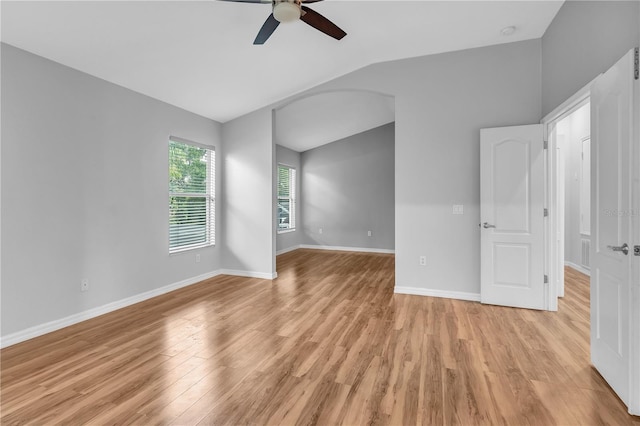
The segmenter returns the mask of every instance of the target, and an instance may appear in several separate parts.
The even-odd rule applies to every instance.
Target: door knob
[[[496,228],[496,226],[488,223],[489,222],[485,222],[484,221],[483,226],[485,229],[492,228]]]
[[[629,247],[627,243],[625,243],[621,246],[614,246],[608,245],[607,248],[615,252],[621,252],[625,255],[627,255],[629,251]]]

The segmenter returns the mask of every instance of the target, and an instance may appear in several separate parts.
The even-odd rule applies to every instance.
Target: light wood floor
[[[299,250],[278,257],[279,279],[272,281],[221,276],[1,351],[1,424],[9,424],[273,424],[389,424],[398,425],[431,424],[585,425],[589,424],[640,425],[640,419],[627,415],[624,407],[589,363],[589,302],[587,277],[567,269],[566,295],[556,313],[487,306],[470,302],[393,294],[394,258],[388,255]]]

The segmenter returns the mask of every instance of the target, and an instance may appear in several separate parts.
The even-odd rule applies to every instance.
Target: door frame
[[[544,140],[549,144],[545,154],[547,167],[545,171],[545,200],[549,213],[545,234],[545,262],[547,273],[549,277],[549,310],[557,311],[559,290],[556,285],[556,273],[559,260],[564,258],[564,253],[557,253],[553,242],[559,226],[557,213],[556,196],[558,187],[557,170],[557,156],[553,155],[557,147],[557,141],[551,137],[556,123],[576,110],[586,102],[590,97],[592,87],[599,75],[548,114],[542,119]],[[631,377],[629,393],[629,403],[628,410],[630,414],[640,415],[640,258],[636,258],[632,263],[630,274],[631,280],[631,297],[629,297],[629,315],[630,323],[629,338],[630,362],[629,369]],[[640,120],[637,113],[640,109],[640,81],[635,80],[633,98],[633,102],[636,120],[633,126],[632,164],[631,168],[632,190],[631,206],[633,210],[631,216],[630,246],[640,245]],[[633,252],[628,255],[633,256]]]

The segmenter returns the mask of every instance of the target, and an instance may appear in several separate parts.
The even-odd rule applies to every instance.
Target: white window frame
[[[278,205],[281,200],[289,201],[290,210],[289,213],[289,227],[285,228],[280,228],[279,215],[276,215],[276,229],[278,234],[294,232],[296,229],[297,185],[297,172],[296,167],[281,163],[278,163],[277,167],[278,185],[279,188],[280,175],[279,170],[281,168],[285,168],[289,170],[289,197],[281,197],[276,193]]]
[[[216,161],[215,147],[205,145],[185,139],[173,136],[169,136],[169,144],[176,143],[190,146],[205,149],[207,153],[206,178],[206,194],[200,193],[171,192],[169,187],[168,195],[169,205],[168,214],[169,236],[168,240],[169,250],[169,254],[173,254],[195,249],[211,246],[215,246],[215,211]],[[205,241],[189,244],[182,244],[171,248],[171,205],[170,201],[172,197],[196,197],[206,199],[206,226]],[[171,158],[168,157],[167,171],[169,171],[171,164]],[[171,180],[168,176],[167,183]]]

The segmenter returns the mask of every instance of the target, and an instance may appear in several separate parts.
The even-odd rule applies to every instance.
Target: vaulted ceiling
[[[354,91],[339,91],[320,93],[298,99],[281,107],[276,110],[275,119],[276,140],[278,144],[285,146],[296,151],[301,152],[354,135],[394,121],[395,117],[395,103],[393,97],[365,91]]]
[[[342,41],[336,41],[299,21],[281,25],[264,46],[254,46],[252,42],[271,9],[270,4],[245,4],[211,0],[159,2],[153,1],[43,1],[1,1],[1,41],[217,121],[224,122],[260,108],[372,63],[542,37],[563,1],[403,1],[329,0],[309,5],[349,33]],[[515,26],[516,32],[509,36],[501,36],[501,28]],[[311,102],[306,107],[319,108]]]

